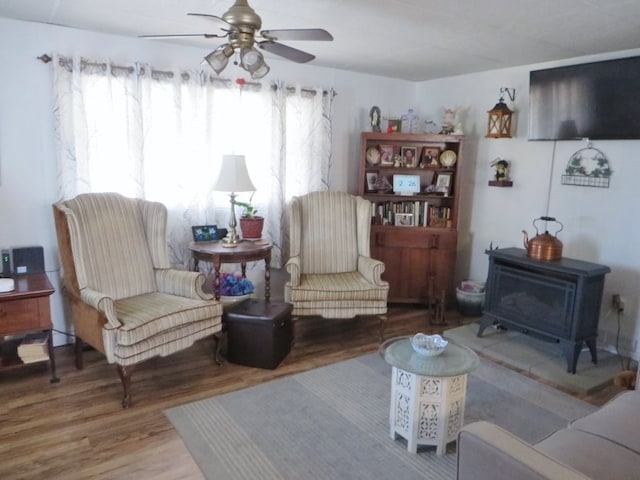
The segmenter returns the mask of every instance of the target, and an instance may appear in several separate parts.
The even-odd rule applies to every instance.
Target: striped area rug
[[[334,364],[216,397],[169,409],[165,413],[179,433],[199,467],[208,479],[224,480],[375,479],[455,479],[456,459],[455,442],[449,443],[446,455],[436,456],[434,447],[421,447],[417,455],[407,452],[405,440],[390,438],[388,425],[391,368],[376,353]],[[593,406],[483,359],[479,368],[469,376],[465,423],[481,420],[491,420],[530,442],[538,441],[575,418],[596,410]]]

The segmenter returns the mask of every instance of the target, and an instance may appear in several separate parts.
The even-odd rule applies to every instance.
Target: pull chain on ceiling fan
[[[278,41],[333,41],[333,36],[324,29],[300,29],[260,30],[262,23],[260,16],[249,6],[246,0],[236,0],[233,6],[220,17],[214,15],[198,13],[189,13],[188,15],[197,16],[209,19],[217,23],[221,33],[187,34],[159,35],[141,35],[140,38],[175,38],[184,37],[227,38],[228,42],[219,46],[203,58],[218,75],[226,68],[230,58],[236,53],[240,60],[233,62],[251,74],[252,79],[262,79],[270,70],[261,53],[256,47],[298,63],[306,63],[314,59],[314,55],[283,44]]]

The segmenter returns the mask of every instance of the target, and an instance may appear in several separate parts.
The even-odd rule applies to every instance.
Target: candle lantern
[[[488,127],[486,137],[489,138],[511,138],[511,134],[512,120],[514,112],[504,102],[504,93],[506,92],[512,102],[515,100],[515,89],[503,87],[500,90],[500,97],[498,102],[492,109],[488,111]]]

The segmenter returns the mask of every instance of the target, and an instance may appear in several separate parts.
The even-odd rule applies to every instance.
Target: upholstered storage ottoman
[[[258,368],[275,369],[290,351],[293,338],[293,331],[291,317],[293,305],[283,302],[268,302],[256,299],[248,299],[230,308],[224,315],[224,323],[226,328],[228,341],[227,356],[230,362]]]

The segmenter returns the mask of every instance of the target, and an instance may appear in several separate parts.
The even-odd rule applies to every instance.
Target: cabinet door
[[[431,299],[439,299],[443,290],[449,303],[453,297],[453,281],[455,256],[456,234],[455,230],[443,230],[412,228],[372,226],[371,245],[371,256],[386,263],[383,279],[390,283],[389,302],[426,303]]]

